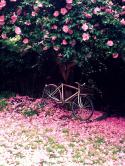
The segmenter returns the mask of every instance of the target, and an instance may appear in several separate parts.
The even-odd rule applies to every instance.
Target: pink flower
[[[30,24],[32,23],[28,21],[27,20],[24,24],[28,26],[32,25]]]
[[[43,6],[43,4],[42,3],[38,3],[38,7],[42,8]]]
[[[34,11],[33,10],[31,14],[33,17],[36,16],[37,13]]]
[[[0,25],[4,25],[5,23],[5,16],[3,15],[1,16],[0,17]]]
[[[63,29],[63,32],[68,33],[69,29],[70,28],[66,25],[64,25],[62,29]]]
[[[68,4],[72,4],[73,0],[66,0],[67,5]]]
[[[60,53],[56,56],[61,57],[62,57],[64,56]]]
[[[113,12],[113,10],[108,8],[104,11],[107,13],[112,14]]]
[[[101,11],[102,10],[98,7],[96,7],[93,12],[95,14],[99,14],[97,13]]]
[[[85,13],[84,12],[84,16],[89,19],[92,18],[91,14]]]
[[[16,25],[15,29],[15,33],[18,35],[20,35],[22,33],[20,27],[17,27]]]
[[[63,45],[67,45],[67,42],[64,38],[62,42]]]
[[[18,8],[16,12],[17,15],[19,16],[21,14],[22,10],[21,8]]]
[[[113,44],[114,44],[112,40],[108,40],[107,43],[108,46],[113,46]]]
[[[125,25],[125,19],[123,19],[119,22],[123,25]]]
[[[112,6],[113,4],[113,2],[111,1],[109,1],[109,5]]]
[[[95,41],[97,38],[96,36],[93,37]]]
[[[85,32],[86,31],[88,30],[88,26],[85,22],[82,26],[82,28]]]
[[[52,29],[57,30],[58,26],[57,28],[57,25],[53,25],[52,28]]]
[[[119,56],[119,54],[117,53],[113,53],[112,56],[114,59],[118,58]]]
[[[73,9],[72,8],[72,4],[66,4],[66,8],[69,10]]]
[[[56,52],[57,50],[58,52],[59,48],[58,46],[54,46],[53,48]]]
[[[24,44],[28,44],[29,43],[29,39],[28,38],[24,38],[23,41]]]
[[[33,8],[36,13],[39,11],[39,7],[38,6],[34,6]]]
[[[0,5],[0,10],[4,7],[6,6],[6,1],[5,0],[1,0]]]
[[[7,35],[2,33],[1,35],[2,39],[7,39]]]
[[[57,37],[55,36],[53,36],[51,37],[53,41],[56,40]]]
[[[73,30],[69,29],[68,33],[71,35],[72,33],[73,35]]]
[[[54,17],[58,17],[59,15],[59,11],[55,11],[53,14]]]
[[[68,12],[66,8],[61,8],[60,12],[63,16],[64,15]]]
[[[122,6],[122,9],[125,10],[125,6]]]
[[[46,45],[43,49],[44,51],[48,50],[48,47]]]
[[[88,33],[83,33],[82,37],[83,41],[85,41],[89,40],[90,36]]]
[[[14,13],[11,17],[12,24],[13,23],[15,23],[17,19],[17,15]]]

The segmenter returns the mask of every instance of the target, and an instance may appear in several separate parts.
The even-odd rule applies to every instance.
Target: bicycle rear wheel
[[[73,115],[78,119],[86,121],[90,119],[92,117],[94,110],[93,103],[92,101],[88,96],[80,95],[80,101],[78,101],[78,97],[75,97],[73,101],[72,102],[72,107]]]
[[[54,101],[59,101],[60,99],[60,95],[61,93],[59,89],[57,89],[57,86],[53,84],[49,84],[45,86],[43,91],[42,98],[51,99],[56,100]]]

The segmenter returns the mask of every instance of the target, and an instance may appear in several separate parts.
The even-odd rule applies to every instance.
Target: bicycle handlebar
[[[83,86],[87,83],[80,84],[79,82],[74,82],[79,86]]]

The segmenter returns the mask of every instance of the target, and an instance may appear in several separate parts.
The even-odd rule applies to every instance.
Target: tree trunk
[[[75,62],[70,63],[66,64],[67,63],[64,64],[58,63],[60,72],[63,78],[65,83],[68,83],[68,81],[70,74],[73,70],[75,65],[76,65]]]
[[[69,80],[70,75],[74,68],[74,66],[77,64],[74,62],[73,62],[66,64],[67,63],[62,64],[64,63],[58,63],[60,72],[63,78],[65,84],[66,82],[66,84],[70,83]],[[71,89],[65,87],[65,95],[64,93],[65,97],[69,97],[72,93]]]

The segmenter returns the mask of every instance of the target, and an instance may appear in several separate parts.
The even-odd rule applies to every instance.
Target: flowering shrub
[[[124,30],[125,22],[124,15],[125,11],[124,0],[123,0],[121,4],[114,3],[108,0],[90,0],[92,1],[84,0],[66,0],[66,1],[63,7],[57,8],[51,0],[24,0],[20,1],[14,0],[7,1],[5,0],[1,0],[0,3],[0,31],[1,41],[5,44],[10,46],[19,51],[23,51],[24,49],[31,48],[35,50],[40,53],[45,52],[50,49],[53,51],[56,56],[64,60],[76,60],[82,64],[82,62],[87,61],[90,59],[98,59],[98,57],[104,58],[108,56],[115,58],[119,57],[121,47],[124,36]]]

